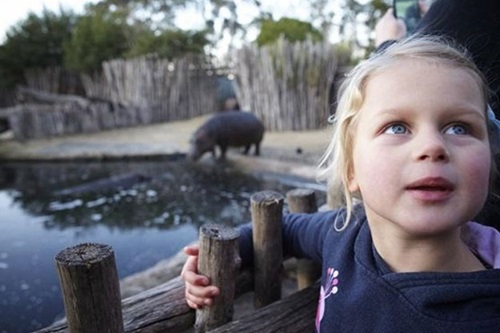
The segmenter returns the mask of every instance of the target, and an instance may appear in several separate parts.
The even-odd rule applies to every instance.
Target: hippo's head
[[[203,154],[210,151],[214,154],[215,145],[215,141],[211,135],[204,129],[198,129],[192,136],[190,140],[190,148],[187,156],[190,161],[196,161],[201,158]]]

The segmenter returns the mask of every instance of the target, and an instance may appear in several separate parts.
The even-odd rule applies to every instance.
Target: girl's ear
[[[351,193],[355,193],[359,192],[360,189],[358,184],[355,180],[351,180],[349,183],[349,184],[348,188]]]
[[[352,166],[351,167],[349,171],[348,182],[348,188],[351,193],[355,193],[359,192],[360,188]]]

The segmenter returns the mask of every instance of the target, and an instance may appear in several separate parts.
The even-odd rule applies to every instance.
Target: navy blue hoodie
[[[374,248],[369,227],[363,212],[359,212],[344,231],[339,232],[334,229],[335,219],[345,217],[345,210],[336,210],[314,214],[291,214],[284,217],[283,228],[284,253],[302,258],[309,258],[322,263],[322,285],[319,300],[316,326],[318,332],[379,332],[383,333],[398,332],[444,332],[449,333],[500,332],[500,268],[468,273],[392,273]],[[463,229],[463,237],[468,246],[488,265],[498,268],[500,260],[500,234],[494,229],[469,222]],[[249,265],[252,261],[251,227],[247,225],[241,229],[240,251],[244,265]]]

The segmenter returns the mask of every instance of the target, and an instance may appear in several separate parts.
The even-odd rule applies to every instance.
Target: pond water
[[[0,333],[29,332],[46,326],[63,315],[64,309],[54,259],[56,254],[67,247],[86,242],[109,244],[114,250],[119,278],[124,277],[152,266],[159,261],[175,254],[186,244],[196,239],[199,227],[206,222],[222,223],[235,226],[250,220],[249,203],[251,194],[263,190],[273,190],[283,194],[302,183],[287,182],[277,178],[242,174],[227,166],[204,164],[189,164],[182,161],[171,162],[145,161],[139,162],[21,163],[0,165]],[[318,200],[320,204],[325,201],[323,192],[318,191]]]

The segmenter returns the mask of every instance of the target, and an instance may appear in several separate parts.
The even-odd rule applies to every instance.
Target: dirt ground
[[[0,159],[7,160],[44,160],[90,158],[100,159],[130,157],[158,157],[171,155],[184,154],[188,151],[190,135],[206,120],[208,116],[200,116],[190,120],[105,131],[97,133],[82,134],[19,142],[14,140],[8,135],[3,135],[0,141]],[[266,132],[261,147],[262,158],[297,162],[309,165],[315,165],[328,143],[330,137],[328,128],[312,131],[300,131]]]

